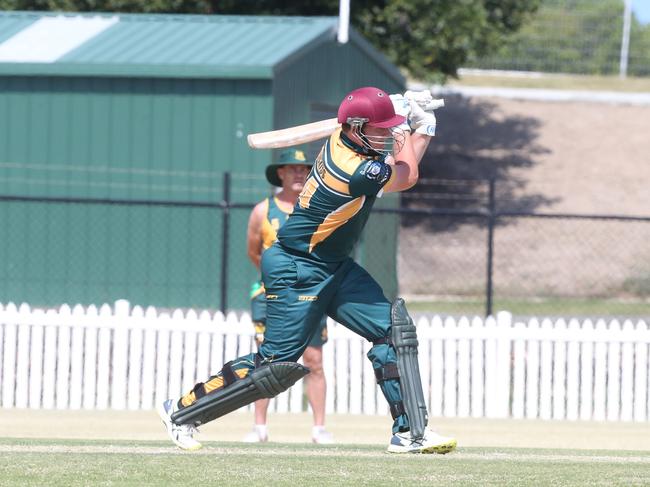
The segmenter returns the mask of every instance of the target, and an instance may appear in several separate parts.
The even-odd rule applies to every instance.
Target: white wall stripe
[[[443,97],[453,95],[459,95],[465,97],[489,97],[522,100],[527,100],[553,102],[583,102],[613,104],[625,104],[643,106],[650,105],[650,93],[638,92],[630,93],[610,91],[546,89],[524,88],[481,87],[469,86],[445,86],[435,85],[428,87],[419,83],[411,83],[407,87],[412,90],[430,89],[434,96]]]
[[[43,17],[0,44],[0,62],[39,63],[50,63],[54,62],[118,22],[119,16],[106,17],[68,16],[59,15],[52,17]]]

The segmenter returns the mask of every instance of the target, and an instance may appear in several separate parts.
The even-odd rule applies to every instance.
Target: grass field
[[[641,300],[632,301],[601,299],[547,299],[531,300],[504,299],[493,301],[493,313],[503,310],[508,311],[518,316],[579,316],[596,317],[600,316],[643,317],[648,318],[650,314],[650,302]],[[409,311],[467,315],[485,315],[485,304],[484,299],[473,299],[469,298],[456,300],[435,300],[427,301],[407,300]]]
[[[0,440],[0,482],[4,485],[38,486],[81,485],[144,485],[297,486],[363,485],[376,486],[453,484],[458,485],[591,485],[647,485],[650,481],[650,454],[646,452],[597,450],[587,451],[499,448],[460,448],[457,452],[444,456],[419,455],[397,456],[387,454],[377,447],[365,445],[315,446],[307,444],[282,444],[246,445],[238,443],[209,443],[199,452],[186,454],[163,442],[122,442],[57,440]]]
[[[515,77],[511,76],[482,74],[478,75],[470,74],[465,74],[457,80],[453,79],[448,80],[448,85],[513,88],[529,88],[575,90],[586,90],[632,92],[650,92],[650,77],[638,78],[633,77],[622,79],[617,76],[557,75],[545,75],[534,77],[519,76]]]
[[[23,486],[140,485],[298,486],[363,485],[373,486],[468,485],[564,485],[650,485],[650,424],[432,418],[431,422],[444,433],[452,433],[459,438],[459,451],[446,455],[418,455],[396,456],[385,453],[389,419],[372,416],[330,415],[328,425],[338,441],[337,445],[317,446],[307,442],[311,418],[306,414],[272,414],[269,418],[271,442],[263,445],[249,445],[237,442],[253,423],[250,413],[236,413],[205,426],[202,430],[203,449],[190,453],[180,451],[167,440],[154,412],[37,411],[6,409],[0,413],[0,485]]]

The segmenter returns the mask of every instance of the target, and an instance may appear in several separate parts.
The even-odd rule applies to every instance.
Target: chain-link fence
[[[0,252],[0,301],[27,302],[36,306],[53,306],[63,303],[99,304],[123,298],[144,306],[209,308],[227,310],[230,306],[245,307],[249,285],[257,278],[255,268],[246,265],[245,231],[252,203],[268,195],[263,175],[209,173],[203,175],[201,184],[194,180],[183,186],[182,175],[176,175],[176,186],[186,194],[170,191],[171,184],[157,186],[164,189],[153,195],[150,190],[155,184],[140,185],[129,181],[121,185],[117,194],[107,190],[104,199],[82,194],[74,197],[57,194],[59,189],[48,179],[48,191],[35,190],[33,195],[0,195],[0,225],[3,237]],[[229,289],[246,290],[233,296]],[[227,274],[232,261],[236,272]]]
[[[623,0],[543,0],[539,9],[522,29],[511,37],[501,49],[488,56],[469,60],[466,67],[488,69],[536,71],[542,72],[591,74],[625,74],[633,76],[650,76],[650,24],[642,24]]]
[[[646,242],[650,236],[650,216],[556,213],[544,212],[536,209],[536,199],[513,197],[512,181],[503,180],[425,180],[420,181],[429,192],[405,193],[402,206],[411,212],[402,216],[399,252],[399,274],[400,292],[416,302],[415,308],[431,312],[491,313],[506,309],[518,315],[589,315],[650,316],[650,251]]]
[[[433,214],[420,216],[421,222],[415,227],[401,229],[399,254],[399,273],[400,291],[417,302],[417,309],[429,311],[474,313],[481,314],[486,310],[509,310],[522,315],[650,315],[650,253],[647,242],[650,237],[650,219],[616,217],[560,215],[556,217],[537,217],[525,213],[520,215],[494,214],[492,240],[490,236],[490,217],[450,216]],[[432,223],[448,228],[431,232],[421,231]]]
[[[504,203],[508,186],[506,181],[422,180],[423,185],[434,189],[425,194],[403,193],[399,207],[375,209],[355,257],[386,287],[389,298],[398,293],[408,299],[412,311],[457,314],[483,314],[505,309],[519,315],[591,315],[650,316],[650,216],[550,214],[527,210],[516,210]],[[247,309],[249,285],[260,276],[248,259],[244,242],[249,212],[261,195],[239,193],[233,197],[225,177],[221,202],[140,201],[80,198],[0,197],[0,221],[4,236],[0,252],[0,300],[38,304],[111,302],[123,297],[135,304],[174,307],[194,307],[241,311]],[[382,237],[380,230],[399,228],[397,255],[386,253],[387,244],[369,246],[366,241]],[[385,284],[397,280],[397,288]]]

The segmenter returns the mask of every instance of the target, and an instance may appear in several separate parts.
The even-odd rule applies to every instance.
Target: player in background
[[[271,247],[277,238],[277,232],[286,221],[291,213],[299,195],[303,188],[312,165],[306,158],[302,150],[288,149],[281,152],[277,163],[267,166],[265,174],[270,184],[281,189],[272,196],[266,198],[254,207],[249,218],[247,237],[247,245],[248,255],[252,263],[259,269],[263,251]],[[333,437],[324,427],[325,416],[326,384],[322,362],[322,348],[327,340],[326,316],[324,315],[317,330],[303,354],[303,363],[311,372],[306,378],[306,395],[313,412],[312,442],[319,444],[333,444]],[[263,283],[259,281],[253,285],[251,292],[251,315],[255,330],[255,339],[258,347],[262,344],[266,325],[266,301]],[[270,399],[265,398],[255,401],[255,422],[253,430],[245,436],[243,442],[268,442],[267,415]]]
[[[446,453],[456,448],[456,439],[437,434],[427,427],[428,418],[418,366],[416,329],[402,300],[388,301],[378,283],[349,256],[364,227],[376,198],[387,192],[403,191],[415,185],[419,178],[418,166],[436,128],[436,117],[402,95],[392,98],[379,88],[363,87],[348,93],[339,106],[338,120],[343,126],[334,132],[321,150],[292,214],[279,231],[277,242],[262,254],[261,269],[267,300],[266,328],[264,340],[257,353],[239,357],[225,364],[220,371],[179,398],[169,399],[160,406],[159,413],[172,440],[181,448],[192,449],[201,445],[193,437],[196,427],[263,397],[275,397],[308,373],[297,361],[309,343],[324,313],[374,344],[367,354],[372,363],[376,379],[389,405],[393,421],[388,451],[392,453]]]

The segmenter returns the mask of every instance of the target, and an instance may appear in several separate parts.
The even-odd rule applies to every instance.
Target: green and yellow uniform
[[[244,376],[257,366],[276,361],[297,361],[317,331],[321,317],[326,314],[374,344],[367,355],[373,364],[380,386],[391,408],[394,432],[409,430],[408,421],[403,407],[399,381],[387,371],[396,368],[396,353],[390,342],[391,306],[378,283],[349,256],[362,231],[376,198],[391,181],[392,167],[381,157],[356,144],[338,129],[325,143],[292,213],[278,233],[278,241],[262,254],[261,267],[267,302],[265,336],[257,356],[253,354],[235,359],[230,365],[237,375]],[[192,392],[181,399],[181,405],[190,405],[195,399]],[[220,373],[212,379],[217,384],[223,384]],[[213,386],[208,381],[205,385],[206,392]]]
[[[277,233],[280,228],[287,220],[292,212],[287,212],[282,209],[278,203],[276,197],[268,197],[263,201],[265,217],[262,221],[260,230],[262,245],[262,252],[270,248],[277,239]],[[266,301],[264,285],[261,280],[253,284],[250,295],[251,301],[251,315],[255,330],[255,336],[258,343],[262,342],[266,326]],[[314,336],[308,346],[321,347],[327,342],[327,330],[326,319],[328,318],[324,315],[321,321],[319,330]]]
[[[297,203],[291,218],[279,233],[279,242],[285,249],[307,255],[312,259],[324,262],[341,262],[348,258],[365,225],[375,200],[391,176],[391,166],[387,165],[379,156],[374,157],[351,150],[355,145],[345,136],[340,137],[340,130],[335,132],[326,144],[318,157]],[[356,145],[357,150],[366,150]]]

